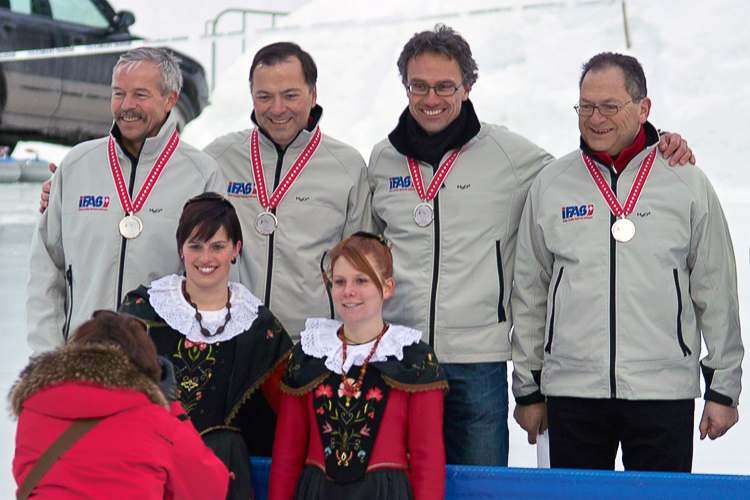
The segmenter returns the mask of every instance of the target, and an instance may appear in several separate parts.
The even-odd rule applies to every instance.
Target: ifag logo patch
[[[390,177],[390,183],[389,192],[408,191],[415,190],[415,189],[412,183],[411,176],[396,176],[394,177]]]
[[[245,198],[256,197],[257,195],[254,189],[254,184],[251,182],[244,183],[242,182],[229,182],[227,190],[227,194],[229,197],[240,198]]]
[[[79,211],[106,211],[108,208],[110,200],[110,197],[106,196],[86,195],[82,195],[79,199],[79,205],[78,207]]]
[[[581,220],[592,219],[594,212],[594,207],[593,203],[588,205],[572,206],[566,206],[562,207],[562,219],[564,223],[572,221]]]

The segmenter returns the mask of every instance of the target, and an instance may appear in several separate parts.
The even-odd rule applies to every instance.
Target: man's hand
[[[735,407],[724,405],[711,401],[706,401],[705,404],[702,418],[700,424],[700,439],[703,440],[707,436],[712,440],[722,436],[735,424],[739,421],[738,409]]]
[[[542,433],[547,430],[547,422],[546,403],[541,402],[530,405],[516,405],[514,412],[514,417],[517,422],[528,434],[528,440],[529,444],[536,444],[537,440],[537,435]]]
[[[659,150],[663,152],[663,159],[671,158],[669,162],[670,166],[676,166],[678,162],[682,165],[686,165],[689,160],[691,164],[696,164],[696,159],[691,150],[688,146],[687,141],[683,140],[679,134],[673,133],[667,133],[660,136]]]
[[[50,194],[51,186],[51,180],[48,180],[43,183],[41,195],[39,212],[43,214],[48,206]],[[52,173],[56,172],[57,167],[54,163],[49,163],[49,168]]]

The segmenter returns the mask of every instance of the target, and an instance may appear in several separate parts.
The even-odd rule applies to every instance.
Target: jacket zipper
[[[330,318],[334,320],[335,316],[334,305],[331,292],[331,287],[329,283],[326,279],[326,275],[324,267],[324,262],[327,255],[329,251],[324,251],[323,255],[320,261],[320,266],[321,276],[323,277],[324,283],[326,283],[325,287],[328,298],[330,310]]]
[[[434,208],[434,239],[435,237],[433,260],[433,272],[431,292],[429,316],[429,345],[434,347],[435,339],[436,305],[436,301],[438,282],[438,277],[440,268],[439,264],[440,250],[440,238],[439,197],[439,187],[437,195],[433,198]]]
[[[117,292],[117,300],[114,308],[119,308],[122,300],[122,292],[124,277],[124,270],[127,245],[127,238],[122,236],[120,257]],[[135,158],[128,154],[126,154],[130,160],[132,165],[129,186],[129,195],[132,201],[138,161],[139,157]]]
[[[70,326],[72,318],[73,306],[73,293],[72,270],[72,265],[69,265],[68,269],[65,272],[65,276],[68,288],[68,299],[67,316],[63,334],[66,344],[69,336]]]
[[[269,235],[267,262],[267,271],[265,291],[264,304],[267,308],[270,308],[271,288],[272,284],[273,264],[275,233],[275,231]],[[281,173],[285,151],[281,149],[274,143],[277,153],[277,160],[275,170],[273,189],[272,192],[276,190],[280,181]],[[275,215],[276,213],[276,206],[269,211]]]
[[[564,267],[561,267],[553,289],[552,306],[549,323],[548,330],[548,341],[544,351],[547,353],[551,353],[551,347],[553,338],[554,328],[554,321],[556,304],[556,300],[558,289],[560,284],[564,269]]]
[[[682,301],[680,287],[679,282],[678,269],[674,268],[673,273],[677,298],[677,336],[679,345],[682,350],[684,356],[686,357],[692,354],[692,352],[687,346],[684,341],[682,330],[681,316],[682,310]]]
[[[610,367],[609,371],[610,385],[610,397],[615,399],[617,392],[615,366],[616,360],[616,257],[616,241],[608,228],[610,243],[610,316],[609,320],[610,326]],[[617,183],[619,176],[612,167],[611,172],[611,187],[614,195],[617,196]],[[610,227],[615,223],[616,218],[610,209]]]
[[[504,303],[504,278],[502,261],[501,252],[501,241],[496,239],[496,254],[499,283],[498,315],[498,323],[502,323],[507,320],[505,311],[503,303]]]

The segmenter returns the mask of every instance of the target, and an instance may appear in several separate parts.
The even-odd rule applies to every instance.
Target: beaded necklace
[[[342,324],[337,333],[342,342],[343,347],[342,360],[342,381],[347,394],[356,394],[359,390],[361,388],[368,364],[376,350],[382,337],[388,328],[388,324],[384,323],[383,328],[379,335],[377,336],[372,349],[364,361],[358,378],[354,385],[350,384],[344,367],[347,357],[347,340],[344,333]],[[347,399],[346,407],[349,407],[349,402]]]
[[[182,292],[185,299],[195,310],[195,317],[198,322],[201,333],[206,337],[211,337],[212,335],[202,324],[202,316],[198,310],[197,305],[192,301],[190,296],[186,289],[186,281],[182,281]],[[227,310],[227,314],[223,325],[219,327],[213,335],[218,335],[222,333],[231,318],[231,291],[228,287],[228,294],[226,306]]]

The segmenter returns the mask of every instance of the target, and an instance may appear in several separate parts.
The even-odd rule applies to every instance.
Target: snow
[[[460,2],[429,0],[398,1],[290,0],[283,2],[242,2],[244,8],[269,9],[297,8],[291,15],[276,20],[276,30],[258,20],[244,37],[228,36],[217,40],[217,83],[210,108],[186,128],[183,139],[201,148],[221,134],[249,127],[252,107],[247,80],[252,55],[262,46],[279,40],[294,40],[313,55],[319,68],[318,101],[324,108],[323,131],[357,148],[367,160],[371,147],[391,131],[408,101],[395,65],[402,46],[414,34],[442,22],[458,30],[469,42],[479,66],[479,78],[470,95],[481,120],[505,125],[560,157],[578,145],[577,118],[572,108],[577,99],[581,63],[600,51],[615,51],[635,55],[644,66],[653,103],[651,121],[658,127],[683,134],[720,195],[734,241],[737,263],[742,323],[748,324],[750,284],[748,249],[750,242],[750,176],[743,167],[742,148],[747,130],[745,119],[750,113],[746,82],[750,72],[750,33],[746,28],[750,3],[740,0],[667,2],[643,0],[626,1],[631,48],[626,47],[622,2],[475,0]],[[28,248],[38,200],[38,184],[0,185],[0,237],[3,305],[7,359],[0,370],[0,394],[4,394],[26,361],[24,301]],[[174,48],[197,57],[209,71],[211,41],[202,37],[206,20],[235,5],[230,0],[202,1],[112,0],[117,10],[134,10],[138,21],[131,31],[151,38],[188,35],[188,42],[174,44]],[[693,472],[750,475],[750,456],[745,452],[750,438],[750,424],[741,405],[742,420],[724,437],[714,442],[699,441],[696,434]],[[0,493],[9,498],[15,490],[9,467],[13,452],[14,424],[7,418],[0,420]],[[511,467],[536,467],[536,451],[511,417]],[[45,159],[58,162],[67,149],[29,142]],[[228,15],[221,30],[236,31],[240,19]],[[700,399],[696,405],[696,432],[702,406]]]

